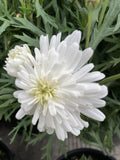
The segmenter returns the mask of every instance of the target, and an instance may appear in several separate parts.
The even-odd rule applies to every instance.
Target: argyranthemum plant
[[[21,105],[21,107],[17,113],[16,116],[17,119],[21,119],[26,115],[33,115],[32,124],[34,125],[38,122],[37,127],[40,132],[46,131],[48,134],[52,134],[54,130],[59,140],[65,140],[67,137],[67,132],[71,132],[73,134],[77,136],[84,127],[88,127],[88,122],[86,122],[79,116],[82,114],[99,121],[103,121],[105,119],[105,115],[97,109],[104,106],[105,106],[105,101],[101,99],[107,95],[107,87],[103,85],[99,85],[96,81],[103,79],[105,77],[103,73],[97,72],[99,71],[90,72],[94,67],[93,63],[86,64],[93,54],[93,50],[90,48],[88,48],[83,51],[79,50],[79,45],[81,37],[81,31],[76,30],[62,41],[60,41],[61,37],[61,33],[53,36],[49,42],[48,36],[40,36],[40,51],[38,48],[34,48],[35,58],[31,53],[29,48],[25,45],[22,47],[18,46],[14,49],[9,52],[5,68],[8,73],[9,74],[16,77],[15,84],[20,90],[14,92],[14,97],[16,97]]]

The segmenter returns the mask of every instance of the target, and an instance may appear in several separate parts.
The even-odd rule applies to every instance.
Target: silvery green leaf
[[[4,21],[4,22],[0,27],[0,36],[7,28],[8,26],[9,28],[10,24],[8,21]]]
[[[113,34],[114,32],[114,27],[112,27],[112,23],[113,23],[120,12],[120,0],[114,1],[115,0],[111,0],[111,1],[108,12],[107,12],[102,25],[101,26],[99,30],[97,29],[97,25],[94,29],[93,33],[91,37],[90,46],[95,50],[98,45],[104,38]]]
[[[39,0],[36,0],[35,4],[37,12],[37,17],[41,16],[44,22],[47,23],[51,24],[53,27],[58,28],[58,27],[55,22],[54,18],[46,13],[42,7],[39,2]]]
[[[117,23],[114,29],[114,33],[116,31],[120,28],[120,13],[118,16]]]
[[[16,36],[16,38],[21,40],[27,43],[28,43],[29,46],[33,46],[39,48],[39,42],[38,38],[32,38],[26,34],[24,32],[23,35],[14,35],[15,38]]]

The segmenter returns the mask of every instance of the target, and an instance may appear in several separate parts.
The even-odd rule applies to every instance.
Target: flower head
[[[97,9],[100,5],[102,1],[103,0],[85,0],[85,5],[88,10],[92,10]]]
[[[29,61],[24,61],[24,65],[19,65],[19,70],[18,70],[15,83],[21,90],[14,92],[14,97],[18,98],[18,102],[21,103],[21,107],[17,113],[16,116],[17,119],[21,119],[26,115],[33,115],[32,122],[34,125],[38,122],[37,127],[40,132],[47,131],[48,134],[52,134],[55,130],[58,139],[64,140],[67,136],[67,132],[70,132],[75,135],[79,135],[81,130],[85,127],[88,127],[88,123],[81,119],[80,115],[83,114],[94,119],[99,121],[103,121],[105,117],[103,113],[96,108],[105,106],[105,101],[100,99],[107,95],[107,90],[106,86],[99,85],[99,84],[95,82],[104,78],[104,74],[97,71],[90,72],[94,66],[92,63],[86,64],[92,55],[94,51],[90,48],[88,48],[83,51],[79,50],[79,45],[81,37],[81,32],[76,30],[62,41],[60,43],[61,34],[53,35],[49,43],[48,36],[40,36],[40,50],[37,48],[35,48],[35,58],[31,56]],[[32,61],[32,63],[29,62]]]
[[[19,46],[15,46],[15,48],[9,51],[8,56],[8,58],[6,58],[6,66],[4,67],[8,74],[12,76],[16,77],[19,67],[19,65],[24,64],[25,61],[29,60],[29,56],[31,55],[31,52],[27,44],[23,45],[23,47]]]

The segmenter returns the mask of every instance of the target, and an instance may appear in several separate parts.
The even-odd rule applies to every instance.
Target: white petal
[[[64,41],[66,41],[68,46],[72,45],[74,42],[78,43],[79,45],[81,38],[81,31],[75,30],[76,31],[72,32],[72,34],[66,37]]]
[[[55,116],[56,114],[56,109],[54,105],[49,105],[49,111],[51,115],[51,116]]]
[[[48,35],[46,36],[41,35],[40,38],[40,52],[46,54],[47,54],[49,45]]]
[[[78,136],[80,134],[80,130],[76,128],[73,128],[71,132],[73,134],[76,136]]]
[[[58,33],[56,37],[56,35],[54,35],[51,37],[49,49],[53,48],[57,48],[60,43],[61,35],[61,33]]]
[[[66,52],[67,47],[67,43],[64,41],[63,41],[58,45],[57,50],[58,54],[59,53],[61,58],[63,58]]]
[[[59,103],[55,101],[52,103],[55,105],[56,109],[57,107],[61,109],[64,109],[64,104],[63,104],[59,102]]]
[[[105,116],[102,112],[95,108],[89,108],[91,109],[88,109],[84,110],[86,109],[81,109],[81,113],[93,119],[100,121],[104,121],[105,117]]]
[[[34,113],[32,120],[32,123],[34,126],[37,122],[39,118],[39,107],[37,107]]]
[[[37,48],[34,49],[35,55],[35,57],[36,61],[40,63],[41,59],[41,54],[39,49]]]
[[[102,73],[97,71],[93,71],[95,72],[87,73],[88,74],[82,77],[81,78],[79,81],[80,82],[92,82],[100,80],[104,78],[106,76]]]
[[[58,33],[56,37],[56,48],[60,43],[61,37],[61,33]]]
[[[82,66],[86,64],[93,54],[93,50],[90,48],[85,49],[82,53],[82,56],[79,64],[76,68],[76,71],[80,69]]]
[[[57,47],[56,46],[56,35],[53,35],[50,41],[50,44],[49,49]]]
[[[48,105],[46,104],[44,104],[43,109],[43,116],[46,116],[48,108]]]
[[[53,116],[50,115],[48,111],[46,118],[46,123],[45,123],[47,128],[51,128],[55,129],[55,125]]]
[[[25,116],[25,112],[22,108],[20,109],[19,109],[16,115],[16,119],[18,119],[18,120],[23,118]]]
[[[101,90],[101,86],[99,84],[95,83],[84,83],[84,87],[85,91],[84,89],[85,95],[91,94],[91,95],[99,93]]]
[[[46,129],[46,130],[48,134],[53,134],[54,130],[55,129],[49,128]]]
[[[77,127],[78,127],[78,123],[75,118],[75,116],[71,113],[69,111],[69,122],[70,122],[72,126]]]
[[[81,119],[80,120],[83,124],[85,128],[86,126],[86,129],[89,125],[89,123]]]
[[[73,127],[71,127],[69,122],[65,120],[64,122],[64,126],[67,131],[70,132],[71,132],[72,128]]]
[[[63,72],[63,68],[61,64],[57,63],[56,64],[55,63],[51,69],[52,76],[57,77],[58,76],[59,77],[62,73],[63,75],[64,70]],[[58,75],[58,73],[59,73],[59,74]]]
[[[45,129],[45,116],[44,116],[41,114],[39,118],[39,121],[37,127],[40,132],[43,132]]]
[[[103,85],[103,86],[98,85],[99,86],[98,91],[96,90],[96,92],[93,93],[91,89],[91,92],[89,92],[87,91],[85,97],[87,98],[88,96],[89,98],[104,98],[105,96],[107,96],[108,93],[108,90],[106,86]],[[97,84],[96,84],[97,85]],[[97,89],[97,88],[96,88]],[[100,89],[100,90],[99,90]],[[91,93],[92,93],[92,94]]]
[[[23,94],[25,92],[21,90],[18,91],[15,91],[13,94],[14,97],[17,98],[18,98],[19,94]]]
[[[64,141],[67,136],[67,133],[65,131],[60,125],[56,124],[56,131],[55,129],[56,133],[56,134],[58,138],[59,139],[63,141]]]
[[[55,122],[59,124],[63,123],[62,122],[62,117],[58,114],[56,114],[58,115],[53,117],[54,121]]]
[[[30,64],[34,65],[35,64],[35,60],[32,54],[27,54],[28,59],[27,60]],[[25,62],[26,62],[26,61],[25,60]]]
[[[24,111],[29,113],[36,108],[34,108],[34,105],[28,105],[26,102],[25,104],[21,104],[21,108],[25,110]]]
[[[29,63],[27,63],[27,60],[24,64],[25,68],[26,71],[31,74],[32,73],[34,73],[34,69],[32,65]]]
[[[18,79],[16,79],[15,84],[16,86],[22,89],[26,89],[24,90],[29,89],[29,86],[25,83]]]
[[[74,69],[76,65],[77,60],[79,59],[80,62],[81,55],[79,54],[79,45],[77,43],[73,43],[72,45],[68,47],[64,56],[66,60],[67,66],[69,68],[73,70],[74,70]],[[78,56],[80,55],[80,57]]]
[[[99,99],[95,100],[97,99],[93,99],[93,104],[96,108],[99,107],[97,108],[104,107],[106,104],[107,103],[103,100]]]
[[[90,64],[88,64],[83,67],[77,72],[74,74],[76,80],[79,81],[81,78],[82,77],[84,76],[94,68],[94,66],[91,62]]]

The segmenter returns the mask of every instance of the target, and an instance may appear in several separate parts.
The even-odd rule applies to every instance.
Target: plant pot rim
[[[13,158],[13,154],[12,153],[4,143],[0,140],[0,145],[2,149],[3,147],[3,150],[7,153],[9,160],[15,160]]]
[[[88,148],[77,148],[79,149],[75,149],[67,152],[67,157],[70,158],[72,156],[86,154],[97,154],[99,157],[100,155],[107,159],[104,160],[116,160],[114,157],[105,155],[104,154],[102,151],[96,149]],[[64,155],[63,155],[61,156],[56,160],[66,160],[68,159],[65,159]]]

